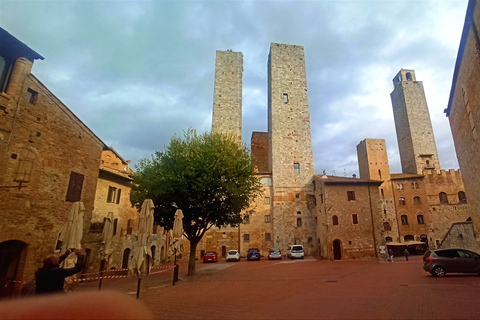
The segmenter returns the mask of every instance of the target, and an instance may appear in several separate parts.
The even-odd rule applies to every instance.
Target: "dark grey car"
[[[423,257],[423,269],[428,272],[437,277],[442,277],[447,273],[480,273],[480,255],[471,251],[463,249],[440,249],[436,250],[427,250]]]

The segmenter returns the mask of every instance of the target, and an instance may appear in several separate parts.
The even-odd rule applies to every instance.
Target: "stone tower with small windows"
[[[312,179],[314,174],[311,136],[304,48],[301,46],[271,43],[268,61],[268,102],[269,170],[272,174],[273,192],[273,221],[274,246],[284,250],[291,244],[303,244],[306,254],[313,253],[316,247],[316,222],[314,213],[309,210],[313,207],[313,188]]]
[[[393,241],[398,241],[398,227],[395,204],[390,172],[385,140],[383,139],[363,139],[357,146],[357,153],[360,179],[373,180],[379,180],[384,182],[379,186],[380,202],[381,209],[379,218],[375,216],[374,223],[380,224],[374,228],[377,243],[382,243],[383,239],[388,237]]]
[[[241,144],[242,136],[242,85],[243,63],[243,54],[240,52],[224,51],[216,51],[216,58],[215,77],[213,105],[212,133],[229,133],[234,135]]]
[[[396,131],[403,173],[419,174],[423,174],[424,169],[440,171],[440,165],[436,147],[434,135],[422,81],[416,81],[414,70],[405,69],[401,69],[393,80],[394,88],[391,94],[391,99],[393,108]]]

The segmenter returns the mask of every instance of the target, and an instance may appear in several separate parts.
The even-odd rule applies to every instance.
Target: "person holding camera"
[[[85,256],[83,250],[79,249],[68,249],[62,256],[54,255],[50,255],[45,258],[43,262],[43,267],[40,268],[35,272],[36,284],[35,294],[43,294],[64,292],[64,280],[68,277],[74,275],[82,270],[85,260]],[[73,268],[64,268],[60,267],[60,263],[64,261],[73,251],[78,257],[76,264]]]

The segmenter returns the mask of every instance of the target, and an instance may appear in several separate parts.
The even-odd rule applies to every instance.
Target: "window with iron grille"
[[[271,241],[271,233],[265,233],[265,241]]]
[[[244,242],[249,242],[250,238],[249,240],[249,234],[244,234],[244,238],[243,236],[244,240]]]

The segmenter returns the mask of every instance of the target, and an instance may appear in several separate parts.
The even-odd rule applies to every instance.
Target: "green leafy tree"
[[[134,186],[131,192],[131,203],[139,208],[145,198],[151,198],[155,205],[155,220],[167,229],[173,228],[174,214],[177,208],[182,209],[184,215],[183,224],[185,237],[190,243],[190,252],[188,274],[195,275],[195,254],[197,245],[207,231],[214,226],[219,227],[228,226],[238,226],[242,221],[243,216],[251,214],[252,210],[248,205],[260,194],[261,184],[253,173],[251,157],[246,147],[239,144],[232,136],[215,133],[197,134],[192,128],[184,133],[184,139],[174,136],[163,152],[156,151],[151,159],[142,159],[136,167],[136,173],[134,177]]]

